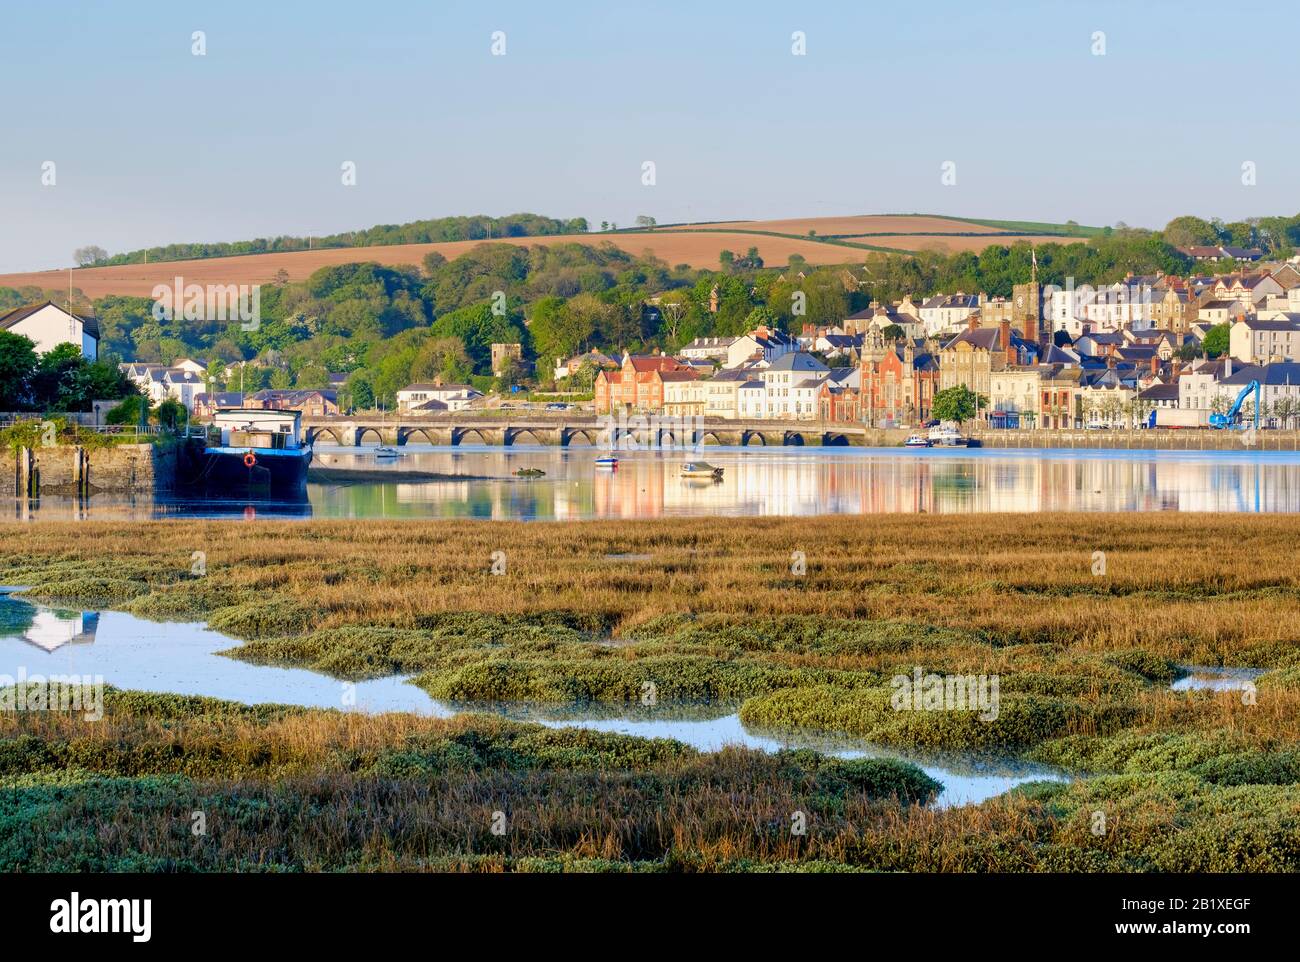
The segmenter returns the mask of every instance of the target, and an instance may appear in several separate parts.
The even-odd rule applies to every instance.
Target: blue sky
[[[1298,139],[1289,111],[1290,59],[1264,36],[1243,46],[1223,3],[1036,3],[500,2],[44,2],[7,6],[0,19],[0,272],[67,266],[76,247],[93,242],[113,252],[162,243],[329,232],[444,215],[524,211],[629,224],[642,212],[669,221],[851,213],[915,212],[1158,227],[1181,212],[1225,218],[1296,212]],[[340,183],[344,160],[358,165],[355,188]],[[491,56],[491,33],[506,33],[506,56]],[[191,55],[191,34],[206,33],[207,56]],[[644,160],[656,162],[656,186],[640,183]],[[957,185],[943,186],[939,168],[956,162]],[[40,184],[44,161],[56,163],[56,186]],[[791,34],[806,34],[806,56],[791,55]],[[1256,163],[1257,185],[1241,184],[1244,161]],[[1094,31],[1105,32],[1105,56],[1092,55]]]

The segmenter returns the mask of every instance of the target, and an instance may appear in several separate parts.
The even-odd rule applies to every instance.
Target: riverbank
[[[333,486],[342,486],[363,484],[424,483],[457,482],[503,480],[486,476],[423,471],[398,467],[390,468],[329,468],[313,465],[308,469],[307,482]]]
[[[28,812],[22,844],[0,832],[0,852],[27,852],[32,865],[100,864],[141,856],[201,868],[231,867],[239,851],[268,850],[279,867],[718,869],[843,867],[897,870],[1300,870],[1300,659],[1293,641],[1300,596],[1293,558],[1300,517],[1233,517],[1031,516],[757,520],[561,524],[380,522],[75,524],[6,525],[0,583],[33,585],[32,596],[174,620],[200,620],[249,644],[231,653],[254,664],[299,665],[346,681],[409,673],[432,696],[460,701],[631,704],[734,700],[747,724],[831,731],[883,744],[1008,752],[1084,774],[1073,783],[1037,783],[973,807],[939,810],[911,804],[932,791],[907,764],[847,770],[809,753],[699,752],[669,743],[466,717],[447,720],[240,708],[199,700],[134,696],[110,706],[107,728],[94,728],[49,712],[0,716],[4,786]],[[964,710],[898,711],[890,702],[892,679],[913,672],[999,677],[999,717],[983,722]],[[203,801],[222,813],[255,796],[261,815],[240,822],[238,838],[198,847],[159,826]],[[1239,691],[1171,691],[1180,664],[1262,668],[1249,703]],[[112,829],[55,835],[88,793]],[[320,791],[340,801],[339,817],[301,817]],[[492,835],[492,812],[504,811],[513,830]],[[809,817],[806,836],[789,832],[794,810]]]

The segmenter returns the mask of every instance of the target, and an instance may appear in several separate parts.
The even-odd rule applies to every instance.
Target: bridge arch
[[[785,431],[783,438],[783,445],[788,446],[804,446],[806,442],[803,433],[799,431]]]
[[[698,439],[698,443],[702,446],[707,444],[722,445],[722,441],[714,431],[706,430],[701,433]]]
[[[539,435],[535,429],[524,427],[506,428],[503,435],[503,444],[506,446],[512,446],[518,442],[521,437],[526,434],[531,439],[531,443],[537,445],[543,445],[547,442]]]
[[[335,428],[324,426],[313,426],[307,428],[305,440],[308,445],[314,445],[323,435],[327,435],[332,438],[335,444],[340,446],[344,443],[339,433]]]
[[[465,439],[472,434],[477,438],[477,442],[469,442],[481,445],[486,445],[490,442],[481,430],[477,428],[467,427],[453,428],[451,442],[453,446],[458,446],[465,442]]]
[[[376,427],[358,427],[356,431],[355,440],[355,446],[362,446],[367,434],[373,433],[377,444],[383,444],[383,437],[381,431]]]
[[[402,446],[408,444],[418,435],[423,438],[423,443],[435,446],[439,446],[444,442],[436,436],[436,429],[423,427],[406,427],[398,428],[396,437],[397,445]]]
[[[753,443],[756,438],[760,446],[767,446],[767,441],[763,434],[759,431],[750,429],[743,432],[741,438],[741,446],[748,446]]]
[[[593,446],[597,443],[600,437],[600,429],[563,428],[559,441],[562,447],[568,447],[580,438],[582,444]]]
[[[823,435],[822,442],[823,446],[832,446],[836,447],[843,446],[849,446],[849,441],[847,436],[841,433],[827,432]]]

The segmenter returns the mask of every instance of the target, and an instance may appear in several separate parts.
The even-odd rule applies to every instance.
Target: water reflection
[[[1265,673],[1263,669],[1230,667],[1213,667],[1187,665],[1178,667],[1183,674],[1170,685],[1172,691],[1193,691],[1197,690],[1218,691],[1251,690],[1257,678]]]
[[[506,478],[521,467],[540,467],[547,475],[535,481],[501,480],[349,487],[313,487],[309,494],[316,517],[421,516],[552,519],[684,517],[706,515],[782,516],[827,514],[1178,510],[1183,511],[1300,511],[1300,456],[1294,453],[1087,451],[959,451],[880,449],[800,449],[706,448],[709,461],[725,469],[722,483],[693,483],[678,477],[683,453],[624,452],[616,471],[595,469],[592,451],[539,448],[412,449],[391,471],[414,470]],[[352,450],[321,448],[320,458],[335,467],[374,465],[373,459]]]
[[[307,502],[214,502],[171,498],[126,500],[98,495],[84,502],[44,497],[38,505],[15,501],[14,514],[20,518],[230,517],[235,518],[464,518],[569,520],[709,516],[789,516],[822,514],[1136,511],[1300,512],[1300,452],[1213,452],[848,449],[844,448],[705,448],[708,460],[725,469],[721,483],[687,481],[678,475],[687,452],[624,452],[617,470],[597,469],[593,448],[407,446],[404,458],[377,460],[370,450],[320,445],[315,463],[330,469],[358,468],[392,476],[391,483],[309,484]],[[434,482],[403,480],[403,472],[415,471],[464,478]],[[540,468],[546,476],[530,480],[512,476],[519,468]]]
[[[65,675],[102,676],[107,684],[123,689],[207,696],[249,704],[274,703],[374,713],[402,711],[444,717],[462,711],[491,712],[556,728],[575,727],[640,736],[675,739],[703,751],[715,751],[729,744],[769,751],[785,748],[809,748],[843,757],[890,757],[911,760],[944,785],[938,806],[978,803],[1031,780],[1063,780],[1060,771],[1006,757],[938,752],[910,752],[870,745],[850,738],[749,730],[739,721],[734,704],[662,705],[652,708],[619,705],[529,706],[494,703],[440,703],[400,676],[349,684],[308,670],[257,666],[215,654],[240,643],[196,623],[154,623],[125,613],[62,611],[22,601],[0,591],[0,676]]]

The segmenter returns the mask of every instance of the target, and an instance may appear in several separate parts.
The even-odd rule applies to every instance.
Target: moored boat
[[[943,425],[930,429],[928,440],[932,446],[980,447],[980,440],[964,437],[957,428],[951,425]]]
[[[723,474],[723,469],[701,461],[685,462],[682,468],[681,474],[685,478],[722,480]]]
[[[376,458],[394,458],[403,456],[403,453],[394,448],[381,446],[376,448],[374,454]]]
[[[923,447],[927,448],[931,446],[930,439],[919,434],[913,434],[908,437],[904,443],[908,447]]]
[[[239,493],[251,491],[271,491],[287,494],[305,493],[308,468],[312,459],[312,447],[301,444],[301,412],[257,409],[230,409],[217,412],[213,418],[213,429],[220,432],[219,443],[205,447],[201,472],[195,483],[211,493]]]
[[[595,463],[597,467],[610,468],[614,468],[618,466],[618,458],[612,455],[595,458]]]

